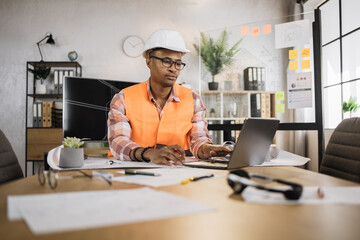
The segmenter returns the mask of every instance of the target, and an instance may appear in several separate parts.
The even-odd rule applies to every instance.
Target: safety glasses
[[[228,183],[233,190],[235,194],[240,194],[249,186],[262,190],[265,190],[271,192],[282,193],[286,199],[293,200],[297,200],[301,197],[303,188],[301,185],[294,183],[278,179],[271,178],[266,176],[259,175],[248,173],[243,170],[236,170],[230,172],[227,178]],[[289,187],[289,189],[285,190],[274,188],[267,187],[261,184],[256,182],[251,179],[260,179],[269,182],[276,182],[285,185]]]
[[[168,57],[162,58],[154,56],[150,56],[150,58],[154,58],[158,60],[162,61],[162,65],[166,68],[168,68],[172,67],[173,63],[175,65],[175,69],[180,70],[182,70],[186,65],[186,64],[179,60],[175,61],[174,61],[170,58]]]

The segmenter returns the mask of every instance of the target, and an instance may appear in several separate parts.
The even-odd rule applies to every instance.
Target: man
[[[171,30],[160,30],[155,32],[150,36],[145,45],[143,55],[146,60],[146,64],[150,71],[150,78],[146,81],[127,88],[115,95],[110,105],[110,110],[108,120],[108,138],[112,154],[119,159],[122,155],[125,160],[142,161],[170,165],[174,164],[179,165],[185,158],[185,150],[190,150],[195,157],[203,159],[215,156],[225,156],[232,151],[226,147],[212,145],[207,128],[207,123],[204,119],[206,109],[199,95],[189,89],[175,83],[181,71],[186,66],[182,61],[182,56],[188,52],[183,39],[178,32]]]

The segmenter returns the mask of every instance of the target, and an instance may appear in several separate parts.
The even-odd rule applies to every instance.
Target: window
[[[328,129],[334,128],[345,118],[350,117],[350,113],[342,113],[342,103],[348,101],[350,97],[356,97],[358,105],[360,102],[360,57],[360,47],[358,43],[360,42],[360,17],[357,10],[360,9],[360,1],[356,0],[328,0],[319,7],[321,11],[322,59],[323,109],[324,127]],[[357,112],[352,114],[351,117],[360,116],[360,109]]]

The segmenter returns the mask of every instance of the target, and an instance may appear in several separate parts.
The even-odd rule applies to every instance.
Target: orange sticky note
[[[268,25],[263,25],[262,28],[263,34],[267,34],[271,33],[271,24],[266,24]]]
[[[298,57],[298,50],[289,50],[289,59],[297,59]]]
[[[256,36],[260,34],[260,27],[256,27],[251,29],[251,34],[252,36]]]
[[[304,48],[302,49],[301,50],[301,58],[310,57],[310,48]]]
[[[297,70],[298,68],[298,61],[289,61],[289,70]]]
[[[248,35],[249,33],[249,27],[247,26],[245,26],[241,28],[241,35]]]
[[[301,63],[301,69],[310,69],[310,60],[302,60]]]

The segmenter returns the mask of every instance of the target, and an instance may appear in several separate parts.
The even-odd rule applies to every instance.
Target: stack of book
[[[244,69],[243,73],[244,77],[244,89],[247,90],[265,90],[265,68],[263,67],[249,67],[245,69]]]
[[[266,118],[270,118],[271,116],[271,97],[270,93],[257,93],[255,94],[251,94],[251,117],[257,117]]]
[[[52,108],[52,127],[59,128],[63,127],[62,126],[62,103],[56,102],[55,103]]]

